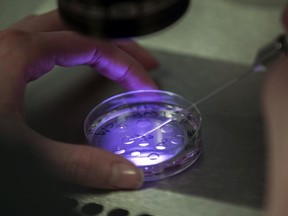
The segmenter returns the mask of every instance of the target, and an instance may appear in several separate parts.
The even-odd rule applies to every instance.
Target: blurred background
[[[257,49],[276,35],[283,30],[279,21],[281,12],[286,2],[285,0],[193,0],[190,8],[188,12],[179,22],[161,32],[146,36],[138,39],[142,44],[148,47],[176,53],[203,57],[211,59],[216,59],[246,64],[251,63]],[[16,1],[2,0],[0,3],[0,28],[4,28],[10,24],[30,14],[46,12],[57,7],[57,0],[34,0]]]

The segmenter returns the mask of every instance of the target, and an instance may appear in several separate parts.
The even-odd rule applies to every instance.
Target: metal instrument
[[[133,37],[152,33],[162,29],[170,25],[179,19],[185,12],[189,4],[189,0],[58,0],[59,11],[61,16],[64,21],[77,31],[89,36],[94,36],[104,38],[114,38]]]

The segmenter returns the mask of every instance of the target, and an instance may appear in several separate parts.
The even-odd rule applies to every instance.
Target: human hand
[[[0,32],[0,78],[2,82],[0,88],[0,119],[12,124],[16,134],[27,137],[43,154],[42,156],[47,160],[53,170],[67,181],[91,187],[104,188],[137,188],[141,186],[143,180],[142,173],[131,163],[122,157],[99,149],[82,145],[74,145],[49,139],[35,132],[25,124],[24,93],[27,82],[37,79],[52,69],[56,65],[68,67],[78,65],[88,65],[95,69],[104,76],[118,83],[128,90],[145,89],[156,89],[156,85],[144,69],[151,69],[157,66],[156,60],[146,51],[131,40],[107,41],[102,41],[85,37],[68,30],[59,18],[57,11],[53,11],[42,15],[29,17]]]
[[[268,143],[267,150],[268,167],[267,184],[268,189],[266,193],[267,197],[266,200],[267,216],[286,216],[288,209],[287,203],[288,191],[288,168],[287,170],[288,159],[287,155],[288,149],[288,113],[287,115],[288,107],[288,57],[285,56],[275,63],[267,75],[267,78],[263,90],[263,111],[266,125],[267,139]],[[287,33],[288,27],[288,7],[284,11],[282,21]]]

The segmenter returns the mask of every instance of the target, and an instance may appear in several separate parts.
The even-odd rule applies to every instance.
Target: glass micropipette
[[[172,118],[165,121],[159,125],[139,136],[130,139],[134,140],[142,138],[159,129],[172,121],[176,121],[180,118],[182,114],[186,112],[203,102],[221,92],[236,83],[240,81],[245,79],[254,73],[263,72],[267,70],[270,64],[271,64],[280,57],[287,54],[288,49],[287,36],[284,34],[282,34],[276,38],[276,39],[269,43],[261,49],[257,54],[254,62],[249,70],[240,76],[235,78],[231,80],[227,83],[202,98],[188,107],[179,112]]]

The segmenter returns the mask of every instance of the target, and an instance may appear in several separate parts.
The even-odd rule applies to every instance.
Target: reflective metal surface
[[[175,215],[180,216],[201,215],[210,216],[224,215],[239,216],[262,215],[265,186],[265,138],[262,130],[263,126],[259,104],[259,94],[265,74],[255,74],[200,104],[199,108],[203,116],[203,124],[204,154],[200,161],[188,170],[176,176],[160,181],[147,184],[140,191],[128,191],[108,192],[70,188],[66,191],[70,196],[76,198],[80,201],[79,210],[86,202],[94,202],[104,205],[104,210],[100,215],[106,215],[111,209],[120,208],[128,210],[131,215],[137,215],[146,214],[158,216]],[[282,31],[279,20],[282,8],[287,1],[281,0],[195,0],[191,9],[181,22],[161,33],[138,39],[140,43],[149,48],[154,56],[159,59],[161,67],[151,73],[163,89],[177,93],[192,101],[197,101],[209,93],[238,76],[246,72],[253,60],[257,51]],[[83,67],[65,69],[57,68],[52,72],[29,86],[27,93],[27,114],[29,124],[38,131],[54,139],[75,143],[84,142],[84,135],[82,131],[83,122],[88,112],[98,103],[111,96],[124,91],[115,84],[100,77],[91,69]],[[7,25],[21,16],[29,12],[28,7],[23,7],[17,15],[10,16],[12,8],[18,10],[22,7],[13,8],[8,1],[2,4],[7,8],[0,7],[1,20],[6,20],[0,26]],[[31,1],[30,11],[44,11],[56,5],[49,1],[38,3]],[[54,84],[53,91],[50,83]]]

